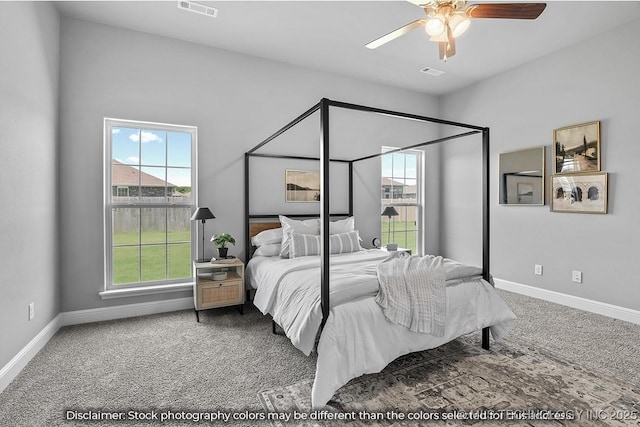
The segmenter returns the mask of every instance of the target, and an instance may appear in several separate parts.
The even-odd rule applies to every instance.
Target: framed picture
[[[533,184],[529,183],[521,182],[517,182],[517,204],[533,204],[533,198],[534,188]]]
[[[598,173],[572,174],[551,175],[551,210],[555,212],[563,212],[586,213],[607,214],[607,200],[608,196],[607,187],[607,172],[600,172]]]
[[[554,130],[555,160],[555,174],[563,173],[594,172],[600,171],[600,121],[570,126]]]
[[[319,171],[289,170],[285,170],[285,198],[286,202],[318,202],[320,199],[320,176]]]

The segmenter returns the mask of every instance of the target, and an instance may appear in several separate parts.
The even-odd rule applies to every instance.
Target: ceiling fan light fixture
[[[453,37],[459,37],[469,28],[470,24],[470,20],[468,17],[456,14],[449,19],[449,26],[451,30]]]
[[[443,32],[443,33],[437,36],[433,36],[429,38],[430,41],[437,42],[447,42],[448,40],[448,38],[446,32]]]
[[[423,9],[428,17],[422,19],[418,19],[378,38],[365,46],[371,49],[378,47],[413,30],[423,26],[431,41],[438,42],[439,58],[445,61],[456,54],[455,44],[456,39],[466,31],[470,25],[470,18],[515,19],[525,19],[530,20],[537,19],[546,7],[546,3],[537,3],[515,2],[509,3],[497,2],[474,4],[466,7],[466,0],[408,0]]]
[[[446,27],[444,18],[440,15],[437,15],[429,19],[428,19],[425,25],[425,30],[430,36],[435,37],[439,36],[445,32]]]

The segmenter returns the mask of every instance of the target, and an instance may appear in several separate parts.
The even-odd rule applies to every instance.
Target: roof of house
[[[386,177],[382,177],[381,180],[381,185],[384,186],[403,186],[406,185],[398,181],[396,181]]]
[[[124,164],[114,159],[112,161],[112,186],[137,186],[139,185],[145,187],[176,187],[175,185],[149,174],[129,165]]]

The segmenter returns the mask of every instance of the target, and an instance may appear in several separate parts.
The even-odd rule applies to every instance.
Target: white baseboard
[[[36,354],[40,351],[62,326],[66,326],[93,322],[110,320],[189,309],[193,309],[193,298],[183,298],[142,303],[130,304],[108,307],[67,312],[60,313],[14,357],[0,371],[0,393],[6,388]]]
[[[193,309],[194,305],[193,298],[189,297],[185,298],[140,303],[120,305],[116,306],[82,310],[61,313],[61,326],[65,326],[102,321],[110,320],[154,314],[189,309]]]
[[[29,343],[0,370],[0,394],[22,370],[35,355],[39,352],[56,333],[60,327],[60,315],[58,315],[41,330]]]
[[[640,311],[574,296],[553,291],[534,287],[510,281],[495,278],[494,281],[497,288],[563,305],[629,322],[640,325]]]

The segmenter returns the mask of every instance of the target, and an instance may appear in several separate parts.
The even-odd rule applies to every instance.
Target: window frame
[[[380,175],[381,179],[387,178],[392,180],[397,177],[393,171],[395,164],[392,160],[392,172],[390,177],[383,174],[382,165],[383,158],[388,151],[390,155],[397,154],[411,154],[416,156],[416,195],[415,202],[410,203],[402,202],[398,202],[384,203],[385,199],[382,196],[388,194],[390,197],[394,195],[392,190],[386,191],[381,188],[381,212],[388,206],[401,207],[416,207],[416,252],[413,254],[423,254],[424,215],[424,203],[422,178],[424,174],[423,168],[425,163],[423,150],[411,149],[396,151],[399,147],[382,146],[381,167],[381,171]],[[404,233],[406,242],[407,227],[405,226],[404,230],[398,231],[394,225],[391,232],[394,236],[399,233]],[[380,231],[381,235],[381,241],[384,241],[382,237],[386,232],[381,221]],[[405,159],[404,170],[404,179],[406,179],[406,161]],[[392,197],[388,200],[399,200]]]
[[[190,267],[190,277],[121,284],[113,284],[113,228],[112,213],[114,208],[121,207],[142,209],[147,208],[166,208],[189,207],[192,214],[198,205],[197,140],[198,130],[196,126],[180,125],[163,123],[110,118],[104,118],[103,131],[104,164],[103,177],[104,186],[103,195],[103,203],[104,251],[104,291],[100,293],[102,298],[109,298],[121,295],[139,295],[147,291],[150,293],[167,292],[173,289],[178,290],[185,284],[190,286],[193,282],[193,273]],[[178,132],[191,134],[191,201],[183,203],[168,200],[164,203],[139,201],[135,202],[115,202],[111,199],[113,195],[112,176],[112,132],[114,127],[122,127],[167,132]],[[197,249],[197,230],[192,221],[190,221],[190,262]],[[168,246],[169,242],[165,241],[163,245]],[[165,159],[164,169],[168,166]]]

